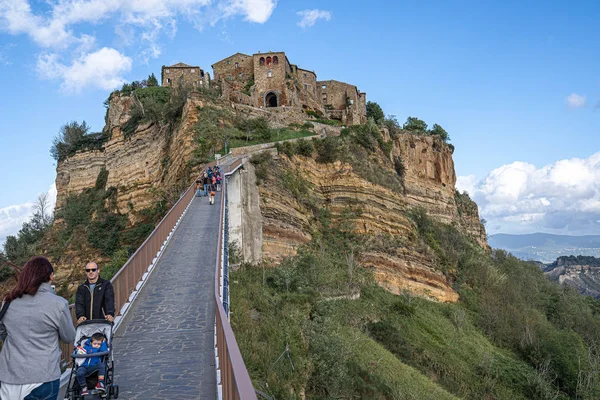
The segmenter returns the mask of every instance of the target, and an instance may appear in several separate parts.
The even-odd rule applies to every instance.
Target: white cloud
[[[317,9],[311,10],[305,10],[297,12],[297,13],[301,18],[297,25],[303,28],[307,28],[311,27],[315,24],[318,19],[323,19],[327,21],[331,20],[331,12]]]
[[[226,11],[224,16],[229,17],[238,14],[244,15],[247,21],[258,23],[265,23],[269,19],[277,4],[277,0],[229,0],[224,7]]]
[[[574,93],[570,94],[572,95],[567,96],[566,101],[568,106],[572,108],[580,108],[585,106],[586,102],[586,98],[585,96]]]
[[[112,26],[121,46],[135,46],[136,60],[146,63],[152,58],[158,58],[162,53],[161,41],[165,38],[172,39],[176,34],[178,21],[185,19],[201,30],[206,25],[214,26],[220,20],[241,16],[248,22],[263,23],[270,18],[277,4],[277,0],[68,0],[46,1],[44,6],[36,5],[35,10],[30,4],[31,0],[0,0],[0,31],[14,35],[26,34],[44,51],[38,57],[38,70],[44,78],[63,79],[62,89],[71,92],[78,92],[82,87],[91,86],[111,89],[113,84],[123,81],[122,74],[131,68],[131,59],[115,50],[108,61],[109,70],[101,75],[97,84],[86,78],[93,72],[99,72],[90,63],[97,60],[94,55],[105,54],[110,49],[99,43],[94,33],[98,26],[104,24]],[[75,73],[80,80],[72,82],[72,76],[66,73]],[[47,10],[41,11],[40,6]],[[68,58],[65,62],[59,60]]]
[[[69,66],[62,64],[56,54],[43,54],[38,58],[37,69],[42,76],[50,79],[59,78],[63,81],[62,90],[67,93],[77,93],[89,86],[110,90],[122,85],[125,80],[122,75],[130,70],[132,66],[132,60],[114,49],[106,47],[92,53],[85,53],[77,59]]]
[[[522,162],[515,162],[495,169],[479,182],[475,182],[473,176],[457,177],[457,186],[458,190],[467,190],[480,207],[481,216],[487,220],[492,231],[514,233],[533,232],[540,231],[549,233],[582,234],[596,233],[600,231],[600,169],[600,152],[585,159],[576,158],[561,160],[541,168]]]
[[[10,206],[0,209],[0,250],[2,250],[6,237],[10,235],[16,235],[22,227],[23,223],[29,221],[34,212],[35,201],[31,201],[23,204]],[[48,206],[49,210],[54,210],[56,203],[57,190],[55,184],[52,184],[48,192]]]

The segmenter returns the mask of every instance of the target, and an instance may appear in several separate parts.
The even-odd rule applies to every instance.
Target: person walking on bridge
[[[85,282],[78,287],[75,301],[77,322],[78,324],[86,320],[93,319],[107,319],[110,323],[114,321],[115,308],[114,303],[114,291],[111,282],[100,277],[100,270],[97,264],[93,262],[89,262],[85,267],[87,278]]]
[[[32,257],[24,266],[18,277],[17,284],[5,298],[0,313],[0,338],[4,341],[0,354],[0,398],[4,400],[56,400],[59,394],[61,370],[59,340],[65,343],[72,343],[76,335],[67,301],[54,293],[51,283],[54,278],[54,271],[50,262],[45,257]]]

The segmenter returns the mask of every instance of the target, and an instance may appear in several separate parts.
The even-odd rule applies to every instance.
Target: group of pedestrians
[[[76,335],[67,300],[55,294],[52,284],[55,277],[54,268],[46,258],[38,256],[27,261],[20,273],[16,285],[3,300],[0,310],[0,338],[3,342],[0,354],[0,400],[26,400],[57,399],[60,386],[60,354],[59,341],[72,344]],[[100,277],[97,263],[90,262],[85,267],[87,280],[77,288],[75,307],[78,324],[89,319],[105,319],[113,323],[115,313],[114,300],[114,292],[111,282]],[[96,372],[103,373],[91,362],[88,368],[83,368],[78,375],[79,381],[85,381],[85,376]],[[92,337],[89,344],[92,348],[102,343],[99,337]]]
[[[215,192],[221,190],[222,180],[222,172],[219,166],[210,167],[202,173],[200,178],[196,182],[196,197],[209,197],[209,204],[213,205],[214,203]]]

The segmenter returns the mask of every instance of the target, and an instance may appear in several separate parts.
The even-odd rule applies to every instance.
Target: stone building
[[[258,53],[251,55],[237,53],[213,64],[213,74],[216,80],[221,83],[224,97],[234,102],[261,108],[280,107],[296,107],[306,110],[311,110],[329,118],[338,119],[348,125],[366,122],[366,94],[359,91],[356,86],[334,80],[326,81],[318,81],[316,73],[290,63],[284,52]]]
[[[171,66],[163,66],[161,70],[161,86],[175,87],[179,82],[197,88],[208,86],[210,79],[209,74],[207,74],[198,66],[191,66],[184,63],[178,63]]]
[[[339,119],[347,125],[359,124],[366,122],[366,93],[361,93],[356,86],[347,83],[334,80],[328,80],[326,81],[318,81],[321,102],[324,106],[326,115],[333,119]]]

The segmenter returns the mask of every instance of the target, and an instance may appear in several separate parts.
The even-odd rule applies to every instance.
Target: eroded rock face
[[[399,193],[369,182],[355,172],[350,165],[339,162],[328,164],[318,164],[312,158],[296,157],[287,162],[284,155],[280,163],[309,182],[312,194],[336,216],[352,206],[362,211],[353,221],[358,232],[365,234],[386,234],[408,238],[418,237],[414,225],[406,216],[407,210],[414,207],[423,207],[431,217],[448,224],[455,224],[483,247],[487,247],[485,230],[479,221],[476,206],[467,214],[459,209],[455,200],[455,185],[456,179],[451,151],[436,138],[407,135],[403,135],[394,142],[393,155],[402,157],[406,169],[405,178],[405,193]],[[374,252],[364,252],[361,261],[365,267],[372,268],[375,277],[381,286],[395,294],[407,290],[413,293],[443,301],[455,302],[459,299],[448,278],[435,267],[433,255],[420,253],[418,247],[409,245],[393,254]],[[263,258],[278,261],[287,256],[295,255],[297,247],[311,240],[310,211],[287,192],[276,185],[262,185],[260,189],[260,204],[263,228]]]
[[[107,187],[117,187],[117,207],[120,213],[130,215],[130,222],[134,223],[135,213],[131,212],[151,207],[154,200],[150,193],[152,188],[163,189],[175,185],[183,180],[188,184],[188,177],[192,172],[188,166],[188,161],[192,158],[193,148],[193,126],[197,120],[196,106],[202,105],[202,101],[195,99],[189,99],[185,106],[181,124],[170,134],[167,127],[148,123],[139,125],[131,138],[126,138],[121,128],[127,121],[131,99],[127,97],[112,96],[105,128],[112,134],[102,150],[79,152],[58,164],[56,181],[57,189],[57,209],[61,208],[69,194],[81,192],[87,188],[94,187],[98,175],[103,168],[108,171]]]

